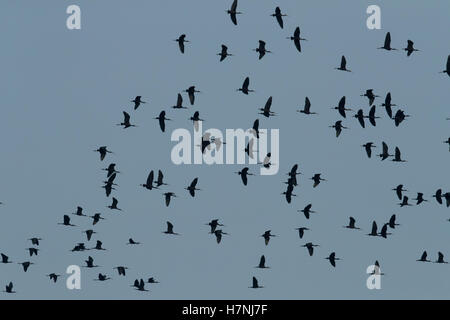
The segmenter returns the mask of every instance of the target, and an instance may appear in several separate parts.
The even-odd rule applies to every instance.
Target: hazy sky
[[[239,1],[238,26],[234,26],[226,12],[232,1],[105,1],[0,1],[0,104],[2,109],[0,184],[0,249],[15,262],[35,261],[26,274],[17,263],[0,266],[0,286],[13,281],[17,295],[2,294],[2,298],[58,298],[183,299],[434,298],[450,298],[449,265],[416,263],[424,249],[434,261],[441,250],[450,261],[449,210],[431,198],[437,188],[450,191],[448,167],[449,150],[442,142],[448,138],[450,77],[440,74],[450,53],[450,2],[372,1]],[[251,176],[246,188],[234,172],[244,167],[236,165],[172,165],[170,133],[176,128],[191,128],[190,116],[197,110],[205,121],[204,128],[249,128],[258,117],[262,128],[280,129],[280,172],[274,176]],[[331,125],[342,118],[332,108],[345,94],[349,108],[369,110],[367,99],[359,95],[371,87],[380,97],[374,103],[379,106],[389,90],[395,103],[412,116],[396,128],[383,109],[377,107],[378,125],[364,129],[349,115],[343,123],[348,127],[337,140]],[[110,212],[102,185],[107,164],[115,162],[119,171],[116,195],[123,213]],[[60,227],[63,215],[74,211],[78,204],[89,214],[100,212],[107,218],[93,228],[98,232],[88,244],[82,232],[91,227],[91,219],[72,217],[76,228]],[[367,158],[361,145],[373,140],[378,155],[383,140],[393,149],[398,145],[407,164]],[[65,270],[70,264],[82,265],[90,254],[101,269],[82,269],[82,289],[70,291],[65,287]],[[285,189],[286,172],[297,162],[302,173],[291,205],[280,195]],[[392,188],[403,183],[411,200],[420,191],[431,202],[401,209]],[[178,93],[194,84],[202,92],[189,110],[172,110]],[[368,237],[373,219],[380,226],[396,213],[399,226],[388,239]],[[366,289],[366,268],[378,258],[384,274],[381,291]],[[150,191],[140,187],[150,170],[163,169],[168,187]],[[385,33],[391,31],[393,47],[404,48],[409,38],[420,51],[407,58],[404,51],[390,52],[375,49],[383,44]],[[66,7],[72,3],[81,6],[81,30],[66,29]],[[369,4],[381,5],[382,30],[368,30],[366,9]],[[218,246],[205,223],[219,217],[228,233]],[[131,289],[133,280],[153,276],[162,282],[145,293]],[[69,252],[77,242],[85,242],[91,248],[99,238],[108,251]],[[299,54],[291,41],[286,40],[298,25],[307,41],[302,43],[303,51]],[[30,236],[43,237],[38,257],[29,258],[27,250]],[[271,95],[277,116],[267,119],[257,113]],[[116,126],[126,109],[139,127],[124,130]],[[307,95],[318,115],[309,117],[296,112]],[[278,4],[286,15],[284,31],[270,15]],[[154,119],[163,109],[171,120],[163,134]],[[260,39],[266,41],[269,54],[259,61],[254,51]],[[235,91],[249,75],[254,93],[248,96]],[[93,150],[104,144],[116,153],[101,161]],[[190,41],[183,56],[173,40],[184,33]],[[200,190],[193,200],[184,188],[197,176]],[[309,221],[296,211],[311,203],[317,212]],[[162,233],[169,219],[182,236],[174,237]],[[219,63],[220,44],[226,44],[234,55]],[[310,176],[320,172],[327,181],[313,190]],[[349,215],[355,217],[362,231],[345,230]],[[320,245],[311,258],[301,245],[310,241]],[[166,208],[162,193],[171,190],[179,196]],[[341,259],[334,270],[325,259],[333,250]],[[134,112],[130,100],[138,95],[148,102]],[[269,229],[277,236],[266,247],[260,235]],[[335,71],[343,54],[352,73]],[[121,264],[129,267],[127,278],[119,277],[113,267]],[[270,269],[254,269],[263,253]],[[106,282],[92,281],[101,271],[114,279]],[[55,285],[45,275],[52,272],[64,275]],[[248,289],[254,275],[265,289]],[[310,228],[301,241],[295,228],[302,226]],[[131,247],[125,244],[130,236],[143,245]],[[250,166],[255,173],[260,166]]]

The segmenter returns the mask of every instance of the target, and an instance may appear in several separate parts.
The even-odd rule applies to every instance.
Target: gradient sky
[[[18,294],[0,298],[125,299],[395,299],[450,299],[449,265],[416,263],[424,249],[434,261],[441,250],[450,261],[449,210],[430,197],[439,188],[449,192],[448,147],[441,142],[448,138],[450,78],[440,73],[450,52],[449,2],[373,1],[239,1],[238,27],[233,25],[225,12],[233,1],[105,1],[1,1],[0,5],[0,104],[2,109],[0,184],[0,249],[16,263],[28,260],[29,237],[43,237],[38,256],[30,259],[35,263],[26,274],[18,264],[0,265],[0,286],[12,281]],[[204,128],[249,128],[257,117],[261,127],[280,129],[280,174],[273,176],[251,176],[247,188],[234,173],[243,166],[173,165],[170,159],[172,129],[191,127],[188,119],[197,110],[205,121]],[[367,99],[359,95],[371,87],[379,96],[374,104],[380,105],[387,91],[410,118],[396,128],[383,109],[377,107],[378,126],[362,129],[354,118],[348,116],[343,123],[348,127],[337,140],[330,125],[341,118],[332,108],[344,94],[349,108],[369,110]],[[52,272],[63,274],[69,264],[83,265],[89,254],[101,268],[82,271],[82,290],[66,290],[64,277],[55,285],[45,275]],[[361,144],[373,140],[379,153],[382,140],[400,148],[407,164],[367,158]],[[89,214],[100,212],[107,218],[93,228],[98,232],[88,244],[81,232],[91,227],[91,219],[72,217],[77,228],[60,227],[63,215],[74,211],[78,204]],[[115,162],[119,171],[117,196],[122,213],[111,212],[106,207],[111,201],[100,188],[109,162]],[[381,226],[394,213],[400,225],[388,239],[367,237],[373,219]],[[283,197],[285,174],[297,162],[302,173],[291,205]],[[430,202],[401,209],[392,188],[403,183],[411,199],[421,191]],[[202,92],[189,110],[172,110],[177,94],[193,84]],[[366,289],[366,268],[378,258],[384,274],[381,291]],[[151,192],[140,187],[150,170],[163,169],[169,186]],[[383,44],[386,31],[391,31],[393,47],[404,48],[409,38],[420,51],[407,58],[404,51],[390,52],[375,49]],[[204,223],[219,217],[230,234],[218,246]],[[81,6],[82,30],[66,29],[66,8],[73,3]],[[381,6],[382,30],[367,30],[366,7],[373,3]],[[129,288],[134,279],[153,276],[162,282],[144,293]],[[303,53],[298,53],[291,41],[286,40],[298,25],[309,42],[303,42]],[[108,251],[69,252],[81,240],[91,248],[99,238]],[[257,113],[270,95],[277,116],[267,119]],[[261,38],[273,52],[260,61],[252,50]],[[123,109],[131,113],[132,121],[140,127],[124,130],[114,125],[122,120]],[[312,109],[320,115],[307,117],[294,111],[304,104],[305,95],[311,99]],[[287,15],[283,31],[270,15],[278,4]],[[102,162],[92,150],[104,144],[116,153]],[[248,75],[255,93],[246,96],[235,91]],[[171,119],[164,134],[154,118],[163,109]],[[193,200],[183,188],[198,176],[200,190]],[[190,41],[183,56],[173,40],[184,32]],[[309,221],[296,211],[311,203],[317,212]],[[169,219],[181,235],[175,238],[161,233]],[[224,43],[234,55],[219,63],[216,54]],[[343,54],[347,57],[350,74],[334,70]],[[310,176],[319,172],[328,180],[313,190]],[[166,209],[161,192],[173,191],[179,195]],[[334,270],[324,258],[334,251],[342,259]],[[130,100],[138,95],[149,102],[133,112]],[[345,230],[349,215],[355,217],[362,231]],[[270,228],[276,236],[266,248],[260,235]],[[312,258],[301,245],[311,241],[320,245]],[[113,267],[121,264],[129,267],[127,278],[119,277]],[[108,282],[92,281],[100,271],[114,277]],[[254,275],[265,288],[257,291],[248,288]],[[270,269],[254,269],[263,253]],[[308,226],[311,230],[300,240],[295,227]],[[130,237],[144,244],[132,247],[125,244]]]

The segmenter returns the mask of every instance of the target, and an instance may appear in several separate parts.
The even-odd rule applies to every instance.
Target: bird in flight
[[[351,70],[347,69],[346,66],[347,62],[345,56],[343,56],[342,55],[341,60],[340,66],[335,68],[337,70],[349,72],[351,72]]]
[[[396,106],[396,104],[392,104],[391,101],[391,94],[392,93],[388,92],[385,98],[385,102],[381,105],[384,107],[385,107],[386,112],[391,120],[392,118],[392,106]]]
[[[437,263],[446,264],[449,262],[444,261],[444,256],[442,252],[438,252],[438,260],[434,262]]]
[[[401,157],[401,153],[399,148],[397,147],[396,146],[395,151],[394,159],[392,159],[392,161],[397,162],[406,162],[406,160],[402,160]]]
[[[180,38],[173,40],[177,42],[178,42],[180,52],[183,54],[184,54],[185,50],[185,43],[189,42],[191,41],[185,40],[186,36],[187,35],[183,34],[178,37]]]
[[[380,97],[379,96],[374,94],[373,91],[373,89],[367,89],[365,93],[360,96],[364,96],[368,98],[369,102],[369,106],[371,106],[374,102],[376,97]]]
[[[206,224],[206,225],[210,226],[210,233],[213,234],[216,230],[217,226],[224,226],[224,225],[219,223],[219,219],[212,219],[214,220],[210,220],[212,221]]]
[[[329,260],[330,264],[334,267],[336,267],[336,262],[337,260],[341,260],[340,258],[336,258],[335,253],[336,252],[332,252],[329,256],[325,258],[325,259]]]
[[[271,14],[272,17],[276,17],[276,19],[278,23],[281,28],[282,30],[284,26],[283,19],[284,16],[288,16],[286,14],[282,14],[281,9],[277,6],[275,9],[275,13]]]
[[[361,146],[364,147],[365,150],[368,157],[369,158],[371,158],[372,152],[372,148],[375,148],[376,147],[373,142],[368,142],[365,144]]]
[[[241,88],[237,89],[237,91],[240,91],[245,94],[248,95],[249,92],[254,92],[254,90],[250,90],[249,87],[250,80],[249,77],[246,77],[243,83]]]
[[[277,115],[275,113],[270,110],[272,103],[272,96],[270,96],[266,102],[264,108],[263,108],[258,109],[263,112],[258,113],[261,114],[268,118],[271,116]]]
[[[271,232],[271,230],[267,230],[263,235],[260,236],[264,238],[265,243],[266,247],[268,245],[271,237],[276,237],[276,235],[272,235]]]
[[[390,32],[386,32],[388,33],[386,34],[384,43],[383,47],[379,47],[378,49],[383,49],[389,51],[394,50],[398,50],[396,49],[391,47],[391,37]]]
[[[112,210],[117,210],[121,211],[123,210],[117,207],[118,203],[118,201],[114,196],[112,199],[112,204],[108,206],[107,207]]]
[[[333,109],[338,110],[339,114],[344,118],[346,118],[346,112],[344,111],[352,111],[352,109],[349,109],[345,108],[346,98],[344,95],[340,100],[338,104],[338,106],[330,108]]]
[[[262,255],[260,259],[260,261],[257,267],[256,265],[256,269],[257,268],[263,269],[270,268],[265,265],[266,260],[264,255]]]
[[[260,60],[264,57],[266,53],[272,53],[272,52],[266,49],[266,44],[263,40],[259,40],[259,44],[258,48],[252,50],[259,53],[259,60]]]
[[[137,110],[141,103],[145,104],[147,102],[143,101],[142,102],[142,97],[140,96],[136,96],[134,100],[132,100],[130,101],[134,103],[134,110]]]
[[[427,260],[427,251],[424,251],[421,256],[420,259],[419,259],[415,261],[424,262],[431,262],[431,260]]]
[[[450,54],[447,59],[446,67],[447,68],[440,73],[446,73],[450,78]]]
[[[399,200],[402,200],[403,196],[402,192],[406,192],[409,190],[403,189],[404,185],[403,184],[399,184],[397,187],[392,189],[394,191],[396,191],[396,194]]]
[[[252,281],[252,286],[248,288],[258,289],[259,288],[263,288],[263,286],[259,286],[258,281],[255,276],[254,278],[253,276]]]
[[[382,161],[386,159],[391,156],[393,155],[389,154],[388,149],[388,145],[384,142],[382,142],[382,153],[378,155],[380,156],[378,157],[380,157]]]
[[[303,227],[299,227],[301,228],[297,228],[294,230],[298,230],[300,240],[301,239],[302,239],[304,235],[304,232],[310,230],[309,228]]]
[[[249,173],[249,169],[247,166],[240,171],[236,172],[237,174],[241,176],[241,179],[244,185],[246,186],[248,181],[248,176],[254,175],[251,173]]]
[[[189,191],[189,193],[193,198],[195,195],[195,191],[200,190],[202,189],[197,189],[196,186],[198,182],[198,178],[195,178],[188,187],[184,188]]]
[[[233,56],[233,54],[228,53],[228,47],[226,45],[222,44],[221,47],[221,52],[216,55],[219,55],[220,57],[220,62],[221,62],[227,58],[229,56]]]
[[[414,51],[419,51],[419,50],[414,48],[414,42],[410,40],[407,40],[407,47],[403,49],[403,50],[407,52],[407,56],[409,57]]]
[[[183,99],[180,93],[178,93],[176,105],[171,107],[174,109],[188,109],[182,105],[183,103]]]
[[[293,41],[294,41],[295,46],[299,53],[300,51],[301,53],[301,40],[306,41],[308,40],[304,38],[301,38],[300,33],[300,27],[296,27],[295,31],[294,32],[293,36],[289,37],[286,38]]]
[[[171,222],[167,221],[166,224],[167,224],[167,228],[166,231],[165,231],[162,233],[173,235],[179,235],[178,233],[174,233],[173,230],[173,224]]]
[[[314,247],[319,247],[319,245],[316,245],[310,242],[309,242],[304,245],[301,246],[304,247],[308,249],[309,256],[313,256],[314,251]]]
[[[317,114],[316,112],[312,112],[310,111],[311,105],[310,99],[307,96],[305,99],[305,102],[303,110],[297,110],[297,112],[303,113],[307,115],[310,115]]]
[[[237,9],[238,4],[238,0],[234,0],[229,10],[227,10],[227,12],[230,16],[231,20],[235,26],[236,24],[237,26],[237,14],[242,14],[242,12],[238,12]]]
[[[102,146],[100,147],[96,150],[93,151],[98,152],[99,152],[100,156],[100,160],[103,161],[107,153],[112,153],[114,152],[108,151],[106,146]]]
[[[312,206],[312,204],[308,204],[304,209],[300,210],[297,211],[299,212],[303,212],[307,220],[308,219],[310,218],[310,213],[316,213],[316,211],[311,210]]]
[[[195,101],[195,93],[201,93],[201,91],[196,90],[196,88],[195,86],[191,86],[187,89],[183,91],[187,93],[188,93],[189,100],[191,105],[194,105]]]
[[[171,192],[165,192],[167,193],[163,193],[165,199],[165,203],[166,207],[168,207],[170,203],[172,197],[176,197],[175,193]]]
[[[162,132],[165,132],[165,121],[168,120],[170,121],[171,119],[166,118],[166,113],[163,109],[163,111],[161,111],[158,117],[157,117],[153,119],[157,119],[159,121],[159,125]]]
[[[13,291],[13,283],[11,282],[10,281],[8,285],[6,285],[5,290],[4,292],[7,293],[15,293],[17,292]]]
[[[341,120],[337,120],[339,121],[336,121],[334,125],[330,126],[330,127],[335,129],[336,133],[336,137],[339,137],[342,131],[342,129],[348,129],[348,128],[342,125],[342,121]]]
[[[47,275],[51,281],[54,281],[52,282],[56,283],[58,278],[60,275],[53,273]]]
[[[123,126],[124,129],[131,127],[136,127],[136,125],[131,124],[130,121],[130,116],[127,112],[123,111],[124,121],[116,125],[121,126]]]
[[[317,187],[320,183],[322,181],[326,181],[325,179],[321,178],[321,174],[320,173],[316,174],[310,179],[314,181],[313,188]]]
[[[361,229],[355,226],[356,221],[353,217],[349,217],[349,224],[346,226],[344,226],[345,228],[350,229],[360,230]]]

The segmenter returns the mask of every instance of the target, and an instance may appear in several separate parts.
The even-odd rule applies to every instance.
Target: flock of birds
[[[410,116],[399,108],[394,113],[391,93],[387,92],[383,103],[376,105],[375,102],[379,96],[370,88],[360,95],[366,97],[370,108],[368,115],[360,108],[353,116],[364,129],[366,125],[366,119],[375,128],[380,117],[375,114],[377,106],[385,109],[387,117],[397,127]],[[88,243],[96,233],[92,228],[106,219],[99,212],[88,216],[79,205],[74,213],[64,215],[62,221],[58,224],[68,228],[74,228],[83,223],[82,217],[91,219],[91,226],[83,231]],[[382,222],[380,232],[377,222],[373,220],[368,237],[388,238],[398,225],[395,214],[386,222]],[[407,195],[402,194],[407,191],[401,183],[393,189],[400,202],[398,203],[400,207],[419,205],[429,201],[423,192],[417,192],[412,204]],[[346,98],[344,95],[333,108],[342,119],[329,126],[335,130],[336,137],[339,137],[344,129],[349,129],[342,123],[352,109],[346,105]],[[296,163],[287,175],[286,189],[282,194],[289,204],[295,195],[293,189],[299,185],[297,176],[301,174]],[[105,168],[106,178],[104,182],[105,195],[109,198],[118,185],[115,181],[119,173],[115,163],[111,163]],[[160,169],[155,177],[155,170],[150,170],[146,179],[140,186],[150,191],[168,186],[164,181],[164,174]],[[35,262],[30,261],[33,256],[38,256],[42,239],[36,236],[29,239],[32,246],[26,249],[31,259],[22,262],[16,261],[26,273]],[[205,133],[199,146],[203,153],[214,148],[218,149],[226,142]],[[383,161],[391,157],[394,162],[407,162],[402,157],[399,147],[395,147],[394,154],[390,154],[388,145],[382,140],[379,158]],[[216,243],[220,244],[224,235],[229,235],[221,228],[225,226],[217,219],[213,219],[207,224],[210,234],[215,236]],[[248,141],[245,151],[249,158],[253,158],[255,140],[259,139],[259,119],[253,121],[252,132],[254,137]],[[137,291],[149,291],[145,285],[160,283],[153,277],[137,277],[131,285]],[[96,240],[95,246],[88,248],[82,240],[73,247],[72,252],[104,250],[102,241]],[[432,197],[441,205],[450,206],[450,193],[438,189]],[[301,41],[308,41],[301,37],[300,28],[296,27],[292,36],[286,38],[294,42],[295,49],[300,53],[302,52]],[[238,0],[234,0],[227,13],[234,25],[238,25],[237,16],[243,13],[238,10]],[[200,178],[196,177],[184,188],[191,197],[196,197]],[[260,109],[260,114],[267,118],[276,115],[271,109],[273,97],[269,97],[264,107]],[[248,184],[249,177],[254,175],[247,166],[237,172],[244,186]],[[307,116],[317,115],[311,109],[311,100],[306,96],[303,109],[296,111]],[[117,124],[125,129],[136,127],[131,121],[130,113],[123,111],[123,121]],[[189,41],[184,33],[176,39],[180,53],[184,54]],[[265,41],[259,39],[259,44],[255,50],[258,54],[258,58],[263,59],[266,54],[272,52],[267,50]],[[166,128],[166,121],[170,121],[163,109],[156,118],[163,133]],[[191,106],[195,105],[195,98],[198,91],[194,85],[185,90]],[[107,146],[101,146],[94,151],[99,153],[102,162],[113,153]],[[255,91],[250,88],[250,80],[247,76],[238,91],[246,95]],[[276,20],[280,28],[284,29],[283,12],[277,7],[272,15]],[[328,180],[323,178],[321,173],[316,173],[311,177],[313,189]],[[226,45],[222,45],[218,54],[220,63],[232,55]],[[391,47],[391,34],[387,32],[383,46],[378,48],[387,51],[398,50]],[[168,221],[162,233],[173,236],[179,235],[175,230],[172,222]],[[404,49],[408,57],[419,50],[414,47],[414,42],[407,39],[407,45]],[[362,145],[368,158],[372,158],[372,149],[376,147],[375,142],[368,142]],[[312,204],[309,204],[299,211],[309,220],[316,211],[312,211]],[[173,198],[178,196],[172,191],[165,191],[163,195],[165,205],[169,206]],[[353,72],[347,68],[347,58],[343,55],[336,70],[346,72]],[[312,257],[319,245],[308,241],[303,246]],[[332,267],[336,267],[340,259],[334,251],[326,257]],[[132,101],[134,111],[147,102],[141,96],[136,96]],[[172,109],[188,109],[184,105],[182,93],[178,93],[176,103]],[[112,195],[111,204],[107,206],[110,210],[121,211],[118,199]],[[203,120],[197,110],[190,119],[193,123],[195,130],[198,130],[198,123]],[[261,236],[264,240],[265,245],[269,245],[271,238],[277,236],[267,229]],[[84,268],[100,268],[94,261],[92,256],[88,255]],[[113,267],[119,276],[127,276],[127,266],[122,265]],[[360,230],[353,217],[349,217],[349,222],[344,228],[352,230]],[[97,274],[96,281],[107,281],[113,279],[104,271]],[[1,253],[0,265],[14,263],[6,253]],[[261,164],[266,168],[272,166],[270,151]],[[303,240],[308,227],[296,228],[299,238]],[[47,273],[50,280],[56,283],[61,275],[55,272]],[[266,257],[262,255],[256,268],[266,269]],[[438,252],[435,263],[446,263],[443,252]],[[5,293],[15,293],[12,280],[5,287]],[[450,54],[446,62],[445,68],[442,72],[450,76]],[[263,288],[253,276],[250,288]],[[430,262],[426,250],[417,261]],[[382,275],[379,262],[376,260],[374,273]],[[127,245],[140,245],[139,241],[129,238]],[[450,137],[443,143],[450,144]],[[72,216],[77,219],[72,223]]]

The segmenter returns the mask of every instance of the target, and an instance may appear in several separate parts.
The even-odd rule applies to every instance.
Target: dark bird
[[[102,281],[106,281],[112,279],[106,275],[104,275],[101,273],[99,273],[98,276],[98,278],[93,280]]]
[[[292,184],[288,184],[287,189],[286,191],[281,194],[285,195],[285,198],[288,203],[291,203],[292,197],[292,196],[296,196],[297,195],[293,194],[294,185]]]
[[[396,226],[398,226],[400,225],[396,223],[396,216],[397,215],[393,214],[390,219],[388,223],[389,227],[393,229],[395,229]]]
[[[434,262],[437,263],[441,263],[446,264],[449,262],[444,261],[444,255],[440,252],[438,252],[438,260]]]
[[[260,259],[259,265],[256,267],[261,269],[270,268],[266,266],[265,263],[266,260],[264,255],[262,255]]]
[[[276,19],[280,27],[283,29],[284,26],[283,22],[283,18],[281,17],[287,16],[286,14],[282,14],[281,11],[282,10],[278,7],[275,8],[275,13],[270,15],[273,17],[276,17]]]
[[[420,259],[419,259],[415,261],[424,262],[431,262],[431,260],[427,260],[427,251],[424,251],[421,256]]]
[[[141,242],[137,242],[135,241],[131,238],[130,237],[127,244],[130,245],[139,245],[140,243]]]
[[[141,184],[141,186],[149,190],[151,190],[156,187],[153,186],[154,172],[155,171],[151,170],[148,176],[145,184]]]
[[[448,144],[449,144],[449,152],[450,150],[450,137],[445,141],[443,141],[443,143]]]
[[[304,245],[301,247],[306,247],[308,250],[309,255],[312,256],[313,256],[314,251],[314,247],[319,247],[319,245],[316,245],[310,242],[309,242]]]
[[[251,131],[256,138],[259,139],[259,119],[256,119],[254,122],[253,126]]]
[[[401,153],[398,147],[395,148],[395,152],[394,159],[391,161],[398,162],[406,162],[406,160],[402,160],[401,157]]]
[[[2,253],[1,254],[1,259],[2,257],[1,263],[6,264],[12,263],[13,262],[9,261],[9,257]]]
[[[299,227],[301,228],[297,228],[294,230],[298,230],[300,240],[301,239],[302,239],[304,235],[304,232],[309,230],[311,230],[305,227]]]
[[[328,181],[324,179],[322,177],[321,179],[321,174],[319,173],[320,174],[316,174],[310,179],[314,181],[313,188],[317,187],[320,183],[322,181]]]
[[[229,56],[233,56],[233,54],[228,53],[228,48],[227,46],[222,44],[221,47],[221,52],[216,55],[219,55],[220,57],[220,62],[223,62],[221,61],[225,60],[225,58]]]
[[[299,212],[303,212],[307,220],[308,219],[310,218],[310,213],[316,213],[316,212],[311,210],[312,206],[312,204],[308,204],[304,209],[300,210],[297,211]]]
[[[142,102],[142,97],[140,96],[136,96],[134,100],[130,101],[133,102],[134,102],[134,110],[135,110],[139,107],[141,103],[145,104],[147,102],[143,101]]]
[[[70,226],[76,226],[72,224],[70,222],[70,217],[68,215],[64,215],[63,219],[63,223],[58,223],[59,225]]]
[[[88,268],[94,268],[99,267],[98,265],[94,265],[94,259],[90,256],[89,255],[88,260],[85,260],[86,266]]]
[[[371,236],[377,236],[379,235],[377,231],[378,228],[376,223],[377,222],[373,221],[372,226],[371,233],[366,235]]]
[[[167,193],[163,193],[165,199],[165,203],[166,207],[168,207],[170,203],[172,197],[176,197],[175,193],[171,192],[165,192]]]
[[[340,66],[335,68],[337,70],[349,72],[350,72],[352,71],[346,68],[346,64],[347,64],[345,56],[343,56],[342,55],[341,60]]]
[[[379,96],[374,94],[373,91],[373,89],[367,89],[365,93],[360,96],[364,96],[367,97],[369,101],[369,105],[372,105],[373,104],[376,97],[380,97]]]
[[[117,171],[115,167],[116,165],[115,163],[111,163],[107,168],[102,169],[102,170],[107,171],[107,177],[109,178],[112,174],[116,173],[120,173],[121,172]]]
[[[83,232],[84,234],[85,232],[87,239],[87,241],[90,241],[93,234],[96,234],[96,232],[90,229]]]
[[[98,152],[100,153],[100,160],[103,161],[107,153],[114,153],[110,151],[108,151],[106,146],[102,146],[100,147],[96,150],[93,151]]]
[[[51,280],[55,283],[56,283],[58,278],[60,275],[54,274],[56,273],[52,273],[48,275],[47,275],[50,279]]]
[[[356,227],[355,224],[356,220],[352,217],[349,217],[349,224],[346,226],[344,227],[348,229],[353,229],[360,230],[360,228]]]
[[[396,106],[396,104],[392,104],[391,101],[391,94],[392,93],[388,92],[385,98],[385,102],[381,105],[386,108],[386,113],[388,114],[389,118],[393,119],[392,118],[392,106]]]
[[[342,125],[342,121],[340,120],[338,121],[336,121],[334,125],[330,126],[330,127],[335,129],[336,133],[336,137],[339,137],[340,133],[341,135],[342,129],[348,129],[348,128]]]
[[[396,191],[396,194],[399,200],[402,200],[403,197],[402,192],[406,192],[409,190],[403,189],[403,184],[399,184],[397,187],[392,189],[394,191]]]
[[[156,183],[156,187],[154,188],[156,188],[162,185],[167,185],[167,184],[163,182],[164,176],[161,170],[158,170],[158,175]]]
[[[378,157],[380,157],[382,161],[386,159],[391,156],[392,156],[388,151],[388,147],[386,143],[384,142],[382,142],[382,153],[378,155],[380,156]]]
[[[260,236],[264,238],[265,243],[266,247],[268,245],[271,237],[276,237],[276,235],[272,235],[271,232],[271,230],[267,230],[263,235]]]
[[[386,275],[383,273],[381,273],[381,268],[379,263],[378,260],[376,260],[374,265],[374,269],[372,273],[372,275],[376,274],[377,275]]]
[[[352,111],[352,109],[349,109],[345,108],[346,98],[344,95],[340,100],[337,107],[332,107],[332,109],[338,110],[339,113],[342,117],[346,118],[346,112],[344,111]]]
[[[184,54],[185,50],[185,43],[190,42],[184,38],[186,38],[186,36],[187,35],[183,34],[178,37],[180,38],[173,40],[177,42],[178,42],[179,48],[181,53]]]
[[[96,250],[100,250],[102,251],[107,250],[102,247],[103,244],[102,241],[97,240],[96,242],[96,246],[92,249]]]
[[[446,67],[447,68],[440,73],[446,73],[450,78],[450,54],[447,59]]]
[[[409,57],[414,51],[419,51],[419,50],[414,48],[414,42],[410,40],[407,40],[407,47],[403,49],[403,50],[407,52],[407,56]]]
[[[248,181],[248,176],[254,175],[253,174],[248,172],[250,168],[246,167],[241,170],[242,171],[236,172],[236,173],[241,176],[241,179],[244,185],[246,186]]]
[[[386,239],[387,237],[387,235],[391,235],[391,233],[388,233],[387,230],[389,224],[387,223],[385,223],[382,228],[380,234],[380,236]]]
[[[183,103],[183,99],[180,93],[178,93],[176,105],[171,107],[174,109],[188,109],[182,105]]]
[[[39,246],[40,242],[42,239],[37,237],[32,237],[34,238],[27,239],[34,245]]]
[[[112,183],[105,183],[105,185],[101,187],[105,189],[105,193],[108,198],[111,193],[113,189],[114,190],[116,189],[114,188]]]
[[[334,267],[336,267],[336,261],[339,260],[340,260],[340,258],[336,258],[335,256],[335,252],[333,252],[326,258],[325,259],[329,260],[330,264]]]
[[[118,203],[118,201],[114,196],[112,199],[112,204],[109,206],[107,207],[112,210],[118,210],[120,211],[123,210],[117,207]]]
[[[166,120],[170,121],[172,119],[166,118],[166,113],[163,109],[163,111],[161,111],[158,117],[157,117],[153,119],[157,119],[159,121],[159,125],[162,132],[165,132],[165,122]]]
[[[365,148],[366,153],[369,159],[370,157],[371,159],[372,152],[372,148],[373,148],[377,147],[373,145],[373,142],[369,142],[361,146]]]
[[[433,196],[439,204],[443,204],[442,197],[442,189],[438,189]]]
[[[159,283],[160,282],[156,280],[152,277],[150,277],[147,282],[153,284]]]
[[[200,190],[202,189],[197,189],[196,186],[198,182],[198,178],[195,178],[188,187],[184,188],[189,191],[190,195],[193,197],[195,196],[195,192],[196,190]]]
[[[166,224],[167,222],[167,230],[162,233],[174,235],[179,235],[178,233],[174,233],[173,230],[173,224],[171,222],[167,221]]]
[[[199,118],[199,111],[196,111],[192,117],[190,117],[190,120],[193,121],[194,128],[198,133],[199,127],[199,123],[200,121],[204,121],[203,119]]]
[[[136,125],[131,124],[130,121],[130,116],[127,112],[123,111],[124,121],[116,125],[121,126],[123,126],[124,129],[131,127],[136,127]]]
[[[297,26],[294,32],[293,36],[289,37],[286,38],[293,41],[294,41],[295,46],[298,51],[301,52],[301,40],[307,41],[307,39],[303,38],[301,38],[300,33],[300,28],[298,27]]]
[[[188,92],[188,94],[189,100],[191,105],[194,105],[195,101],[195,93],[200,93],[200,91],[196,90],[195,86],[191,86],[183,92]]]
[[[366,116],[364,116],[363,111],[362,109],[359,109],[357,113],[354,116],[358,121],[362,128],[365,128],[365,125],[364,118],[366,118]]]
[[[28,248],[25,250],[29,251],[30,258],[31,257],[34,255],[36,255],[37,257],[39,249],[35,248]]]
[[[377,117],[375,114],[376,110],[376,106],[374,105],[373,105],[370,110],[369,113],[369,117],[368,115],[369,121],[373,126],[376,126],[376,119],[378,119],[381,117]]]
[[[119,277],[120,276],[126,276],[126,270],[129,268],[122,266],[118,266],[113,269],[117,269]]]
[[[311,103],[308,97],[306,97],[305,100],[305,102],[303,110],[297,110],[297,112],[303,113],[307,115],[317,114],[316,112],[312,112],[310,111],[311,105]]]
[[[407,117],[411,117],[410,116],[405,114],[403,110],[398,110],[395,115],[394,118],[394,122],[396,127],[398,127]]]
[[[75,252],[81,252],[87,250],[84,243],[79,243],[70,251]]]
[[[400,205],[400,207],[409,206],[410,206],[412,205],[408,203],[409,198],[407,196],[403,196],[402,202],[397,205]]]
[[[224,235],[226,235],[228,234],[222,231],[223,230],[217,229],[219,230],[215,230],[214,234],[216,237],[216,241],[219,245],[220,241],[221,243],[222,235],[226,234]]]
[[[149,291],[145,289],[145,283],[143,279],[139,279],[141,280],[139,281],[136,279],[134,283],[134,287],[136,287],[136,290],[141,291]]]
[[[289,173],[287,174],[290,178],[292,183],[292,185],[296,186],[298,185],[297,180],[297,175],[299,175],[302,173],[298,172],[297,173],[298,168],[298,164],[294,164]]]
[[[418,205],[422,203],[422,202],[426,202],[429,200],[424,199],[423,196],[424,194],[420,192],[418,192],[417,195],[418,196],[414,199],[412,199],[416,201],[416,205]]]
[[[22,265],[24,272],[28,272],[27,271],[31,264],[32,266],[34,263],[27,261],[25,262],[21,263],[17,263],[21,265]]]
[[[11,281],[7,286],[6,284],[5,291],[3,292],[8,293],[15,293],[17,292],[13,291],[13,284]]]
[[[259,53],[259,60],[260,60],[264,57],[266,53],[271,53],[271,51],[266,50],[266,43],[264,41],[260,40],[259,41],[259,47],[253,50]]]
[[[227,12],[230,16],[231,20],[235,26],[236,24],[237,26],[237,20],[236,15],[238,14],[242,14],[242,13],[237,11],[238,0],[234,0],[229,11],[228,9]]]
[[[443,195],[446,201],[446,207],[450,207],[450,192],[447,192]]]
[[[90,216],[93,220],[93,225],[97,224],[100,220],[104,220],[103,216],[102,218],[100,213],[96,213],[92,216]]]
[[[256,288],[263,288],[263,286],[259,286],[258,281],[254,276],[252,279],[252,286],[248,288],[258,289]]]
[[[268,118],[271,116],[277,115],[274,112],[270,111],[270,110],[272,103],[272,96],[270,96],[266,102],[264,108],[263,108],[258,109],[263,112],[258,113],[261,114]]]
[[[237,91],[240,91],[245,94],[248,95],[249,92],[254,92],[254,90],[250,90],[249,87],[250,80],[249,77],[246,77],[243,83],[241,88],[237,89]]]
[[[212,221],[208,223],[205,225],[209,225],[210,227],[210,233],[213,234],[216,230],[217,226],[223,226],[225,225],[218,223],[219,219],[212,219],[214,220],[210,220]]]
[[[76,212],[72,213],[73,215],[80,216],[85,216],[87,215],[83,214],[83,208],[79,206],[77,206],[77,208]]]
[[[386,32],[388,33],[386,34],[384,43],[383,47],[379,47],[378,49],[382,49],[390,51],[393,50],[398,50],[396,49],[391,47],[391,37],[390,32]]]

